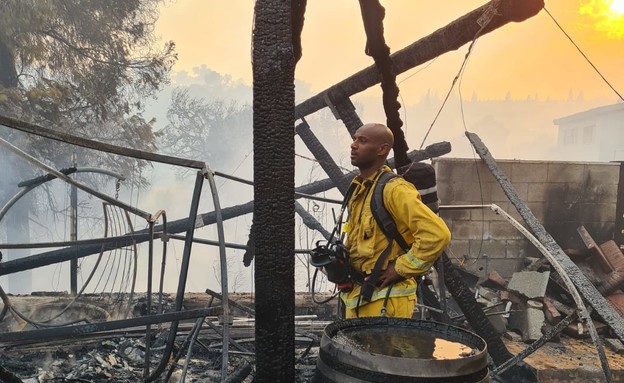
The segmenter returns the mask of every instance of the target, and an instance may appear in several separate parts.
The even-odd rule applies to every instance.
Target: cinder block
[[[490,200],[494,203],[498,203],[510,201],[508,197],[505,193],[502,187],[499,183],[491,183],[490,185],[491,191],[491,198]]]
[[[517,258],[524,259],[531,254],[530,253],[527,248],[534,247],[529,241],[529,240],[522,236],[522,239],[514,240],[506,240],[506,258],[512,259]]]
[[[454,221],[463,220],[467,221],[471,220],[471,209],[451,209],[447,210],[443,208],[440,212],[440,216],[445,220]]]
[[[436,173],[436,177],[438,184],[443,183],[450,183],[449,180],[452,180],[452,173],[455,162],[447,158],[441,157],[442,158],[437,158],[432,161],[432,165],[434,168]]]
[[[440,160],[438,163],[438,169],[436,169],[436,173],[437,177],[446,182],[471,182],[476,179],[477,165],[473,160],[457,161],[459,160]]]
[[[480,221],[484,220],[489,221],[500,221],[505,219],[499,214],[495,213],[490,207],[485,207],[481,209],[471,209],[471,219],[474,221]],[[506,209],[498,203],[495,204],[500,207],[504,210]],[[506,205],[508,203],[502,203],[502,205]]]
[[[453,201],[455,200],[453,190],[452,182],[445,180],[441,182],[438,178],[437,185],[438,197],[443,204],[457,204]]]
[[[481,204],[481,201],[491,201],[491,188],[486,184],[480,184],[477,182],[469,181],[471,182],[453,182],[452,187],[452,191],[454,198],[454,204]]]
[[[547,180],[548,172],[548,163],[544,162],[518,162],[512,164],[512,171],[510,178],[514,183],[518,182],[529,183],[542,183]]]
[[[470,245],[469,240],[464,240],[452,238],[449,247],[449,253],[450,253],[459,258],[463,258],[469,255],[470,251]]]
[[[490,223],[488,222],[459,221],[454,221],[452,225],[452,236],[457,239],[489,238]]]
[[[608,184],[604,183],[595,183],[593,181],[585,192],[583,196],[583,201],[588,202],[598,203],[609,202],[617,201],[617,197],[618,185],[611,183]]]
[[[563,202],[560,200],[555,200],[547,203],[547,212],[548,216],[559,221],[579,221],[580,213],[576,204],[567,202]]]
[[[577,208],[579,211],[579,221],[584,222],[594,222],[611,221],[615,221],[616,205],[615,203],[580,203]]]
[[[517,239],[521,239],[525,237],[513,226],[510,224],[499,223],[501,224],[494,224],[490,226],[490,232],[492,239],[498,240]]]
[[[471,239],[470,242],[470,253],[472,257],[476,257],[485,256],[491,259],[502,259],[506,258],[506,242],[498,240],[491,240]]]
[[[541,338],[542,334],[541,329],[544,323],[545,319],[543,311],[543,305],[540,301],[530,300],[527,303],[526,307],[518,307],[514,312],[513,308],[509,320],[509,328],[517,330],[522,334],[522,340],[525,342],[531,342]]]
[[[544,183],[530,183],[528,186],[527,197],[526,202],[543,202],[548,200],[546,193],[548,184]]]
[[[469,258],[464,261],[464,267],[469,271],[482,278],[486,278],[491,271],[496,271],[504,278],[510,278],[518,270],[522,268],[522,260],[516,259],[491,259],[488,257],[480,257],[478,258]]]
[[[547,182],[569,182],[573,180],[585,179],[586,171],[586,165],[578,163],[553,162],[548,164],[548,169]]]
[[[513,274],[509,282],[508,287],[509,290],[516,291],[530,299],[541,299],[544,297],[550,274],[549,272],[522,271],[524,272],[518,272]]]
[[[620,165],[616,163],[601,163],[597,164],[586,164],[587,172],[588,176],[591,183],[604,184],[609,185],[617,185],[619,177],[619,169]]]

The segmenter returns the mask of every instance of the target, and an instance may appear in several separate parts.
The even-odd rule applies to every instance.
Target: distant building
[[[558,132],[557,143],[553,154],[556,160],[609,162],[614,161],[624,161],[624,102],[592,109],[554,120],[554,124],[558,125]]]

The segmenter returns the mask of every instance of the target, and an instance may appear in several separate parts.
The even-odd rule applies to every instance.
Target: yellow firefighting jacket
[[[390,297],[408,296],[416,293],[416,282],[413,277],[423,274],[430,269],[450,240],[450,232],[443,220],[422,203],[420,195],[412,184],[400,177],[395,177],[387,182],[383,195],[384,205],[395,221],[398,231],[412,248],[406,254],[395,241],[382,269],[386,268],[389,262],[394,262],[397,273],[407,279],[394,285],[391,290]],[[346,245],[349,250],[350,262],[355,269],[367,275],[371,273],[378,258],[388,245],[388,239],[376,223],[371,211],[371,199],[374,187],[382,171],[392,171],[385,165],[379,172],[364,180],[358,176],[352,181],[357,185],[348,203],[348,219],[343,228],[347,235]],[[360,289],[357,285],[351,292],[340,295],[348,308],[355,308],[358,304]],[[375,289],[371,301],[386,298],[387,288],[381,290]]]

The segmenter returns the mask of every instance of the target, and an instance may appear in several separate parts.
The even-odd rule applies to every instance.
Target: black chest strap
[[[398,176],[391,172],[383,172],[380,176],[374,187],[373,194],[371,198],[371,212],[376,222],[387,238],[388,244],[377,260],[371,273],[367,280],[362,284],[361,291],[361,296],[363,300],[369,302],[376,286],[381,270],[392,248],[393,241],[396,241],[405,252],[409,252],[410,247],[398,231],[396,224],[394,220],[386,208],[383,201],[383,194],[386,183],[391,179]]]

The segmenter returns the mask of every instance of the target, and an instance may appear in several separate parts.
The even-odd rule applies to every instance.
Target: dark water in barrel
[[[354,328],[338,331],[332,339],[338,343],[362,351],[389,356],[416,359],[460,359],[474,354],[479,351],[463,343],[444,339],[435,334],[418,329],[403,327],[372,327],[368,328]]]

